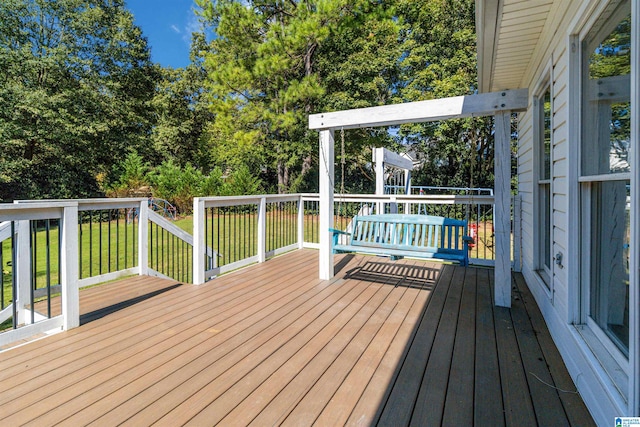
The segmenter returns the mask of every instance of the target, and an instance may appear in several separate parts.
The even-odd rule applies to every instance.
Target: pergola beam
[[[309,116],[309,128],[317,130],[326,129],[346,129],[368,127],[396,126],[406,123],[415,123],[467,117],[495,115],[504,111],[516,112],[526,110],[528,102],[528,89],[517,89],[481,94],[454,97],[381,106],[325,113],[314,114]]]

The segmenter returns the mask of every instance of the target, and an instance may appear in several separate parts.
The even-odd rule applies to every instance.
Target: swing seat
[[[449,261],[455,261],[464,266],[469,265],[468,244],[474,240],[467,235],[467,221],[442,217],[425,215],[395,214],[382,214],[378,215],[357,215],[353,218],[352,229],[350,233],[339,230],[329,229],[333,234],[333,253],[349,253],[354,252],[386,256],[396,259],[407,257],[438,259]],[[339,243],[339,235],[349,235],[348,243],[344,244]]]

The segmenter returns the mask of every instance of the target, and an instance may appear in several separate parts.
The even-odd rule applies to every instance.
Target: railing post
[[[193,211],[193,272],[192,276],[194,285],[199,285],[205,283],[205,223],[204,219],[206,214],[205,209],[205,201],[198,197],[194,198]],[[213,255],[215,258],[215,253]]]
[[[27,314],[26,308],[29,303],[29,299],[31,283],[31,266],[32,260],[30,246],[30,237],[31,233],[30,226],[30,220],[19,220],[17,230],[17,259],[13,260],[17,264],[16,271],[17,293],[17,298],[14,299],[18,302],[15,306],[17,315],[17,324],[26,324],[31,323],[31,318]]]
[[[78,261],[79,254],[78,243],[78,206],[77,205],[63,208],[61,227],[61,247],[60,260],[61,266],[62,304],[63,328],[66,330],[79,326],[79,314]]]
[[[298,200],[298,238],[297,236],[298,242],[298,249],[302,249],[304,246],[305,226],[304,219],[305,219],[304,212],[304,202],[301,194]]]
[[[257,240],[258,262],[261,263],[266,260],[266,198],[262,197],[260,200],[258,207],[258,229]]]
[[[380,147],[373,150],[373,157],[376,180],[376,195],[380,196],[384,195],[384,170],[385,166],[384,161],[384,148]],[[384,202],[379,201],[376,205],[376,214],[380,214],[384,213]]]
[[[149,225],[148,216],[148,199],[140,202],[138,221],[138,257],[139,275],[148,275],[148,229]]]

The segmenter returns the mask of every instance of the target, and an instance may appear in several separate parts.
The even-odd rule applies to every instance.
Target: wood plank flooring
[[[514,275],[515,290],[512,310],[493,308],[491,291],[492,270],[412,260],[388,261],[384,258],[348,255],[336,256],[338,273],[333,281],[317,280],[318,252],[303,249],[216,279],[198,287],[154,278],[134,278],[82,291],[83,326],[0,353],[0,419],[3,425],[159,425],[163,426],[190,425],[434,425],[594,425],[579,395],[557,391],[575,389],[521,276]]]

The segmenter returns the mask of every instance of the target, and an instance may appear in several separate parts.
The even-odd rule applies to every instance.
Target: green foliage
[[[203,15],[212,25],[218,37],[210,45],[204,61],[208,74],[206,81],[215,120],[209,129],[215,164],[234,169],[243,164],[251,169],[266,168],[267,184],[283,191],[316,191],[317,135],[306,130],[308,113],[356,108],[475,93],[476,84],[474,0],[398,0],[387,2],[350,1],[268,1],[198,0]],[[345,132],[345,177],[336,177],[336,190],[344,179],[346,191],[365,191],[371,187],[370,146],[383,146],[403,150],[410,143],[426,160],[423,185],[490,185],[493,162],[492,124],[488,119],[467,120],[403,126],[397,137],[382,129],[358,129]]]
[[[246,166],[241,166],[231,175],[225,183],[223,191],[225,195],[253,195],[261,193],[261,182],[260,178],[253,176]]]
[[[333,0],[252,1],[230,0],[196,0],[203,21],[217,34],[209,42],[201,32],[193,35],[190,65],[179,70],[151,64],[147,43],[121,0],[4,0],[0,6],[0,199],[129,195],[144,187],[177,205],[181,211],[190,211],[192,197],[200,195],[245,194],[266,189],[282,192],[317,191],[318,157],[318,133],[308,131],[308,114],[474,93],[477,89],[473,0],[393,0],[384,2]],[[403,126],[397,134],[382,128],[344,131],[345,173],[338,162],[336,169],[336,191],[344,181],[346,191],[372,192],[371,147],[384,146],[403,152],[410,144],[425,160],[425,168],[415,174],[414,183],[429,185],[491,186],[493,157],[492,123],[486,119],[463,120]],[[592,66],[604,73],[617,59],[605,56]],[[336,158],[341,157],[341,133],[336,131]],[[609,43],[624,46],[624,39]],[[249,171],[260,171],[260,179]]]
[[[398,0],[398,13],[403,19],[403,57],[401,63],[402,72],[398,92],[404,102],[472,94],[477,90],[474,0],[434,0],[417,2],[409,0]],[[415,174],[414,183],[436,186],[493,187],[493,160],[494,154],[491,118],[472,119],[451,120],[424,124],[411,124],[402,126],[400,135],[407,143],[412,144],[425,160],[424,168]]]
[[[147,152],[152,117],[149,102],[153,94],[156,74],[151,64],[146,40],[135,25],[122,0],[97,1],[63,0],[7,0],[0,3],[0,127],[0,199],[91,196],[99,193],[96,175],[107,170],[129,149]]]
[[[215,164],[235,169],[242,165],[253,170],[264,167],[280,193],[302,188],[317,151],[317,135],[307,130],[309,113],[328,107],[326,97],[328,92],[343,89],[350,83],[334,74],[336,54],[345,58],[358,52],[367,44],[368,53],[354,60],[375,58],[377,43],[374,36],[360,45],[348,43],[363,36],[361,30],[350,32],[349,28],[366,22],[366,15],[380,8],[363,1],[349,2],[338,0],[317,2],[297,1],[288,2],[268,1],[245,2],[226,0],[198,0],[203,16],[211,22],[218,37],[212,41],[205,62],[208,73],[207,86],[210,92],[210,100],[216,118],[211,128],[212,143],[216,153]],[[362,70],[363,61],[360,66],[342,70],[343,76],[352,75],[365,95],[356,97],[334,96],[333,106],[356,106],[354,98],[365,98],[360,104],[379,103],[387,97],[389,86],[379,71],[379,61]],[[367,36],[378,29],[373,23],[371,28],[363,28]],[[386,35],[390,30],[380,24],[379,32]],[[394,27],[389,20],[386,25]]]
[[[199,170],[195,169],[192,165],[188,164],[183,168],[177,165],[172,159],[164,162],[156,168],[149,174],[148,178],[152,186],[153,196],[168,200],[182,213],[190,212],[192,208],[192,201],[194,196],[200,195],[200,184],[204,179],[203,173]]]
[[[207,126],[213,121],[214,117],[209,110],[206,98],[206,94],[203,88],[206,75],[199,52],[207,47],[202,33],[194,33],[192,43],[192,63],[185,68],[175,69],[168,67],[159,69],[161,78],[156,88],[156,92],[152,102],[152,106],[157,118],[151,136],[157,156],[162,160],[173,160],[182,166],[190,163],[208,171],[212,163],[208,145]]]
[[[150,165],[136,152],[130,152],[127,156],[121,163],[115,164],[110,178],[116,181],[112,183],[102,183],[103,189],[108,196],[113,197],[126,197],[131,196],[138,192],[143,188],[149,185],[147,175],[150,170]]]

